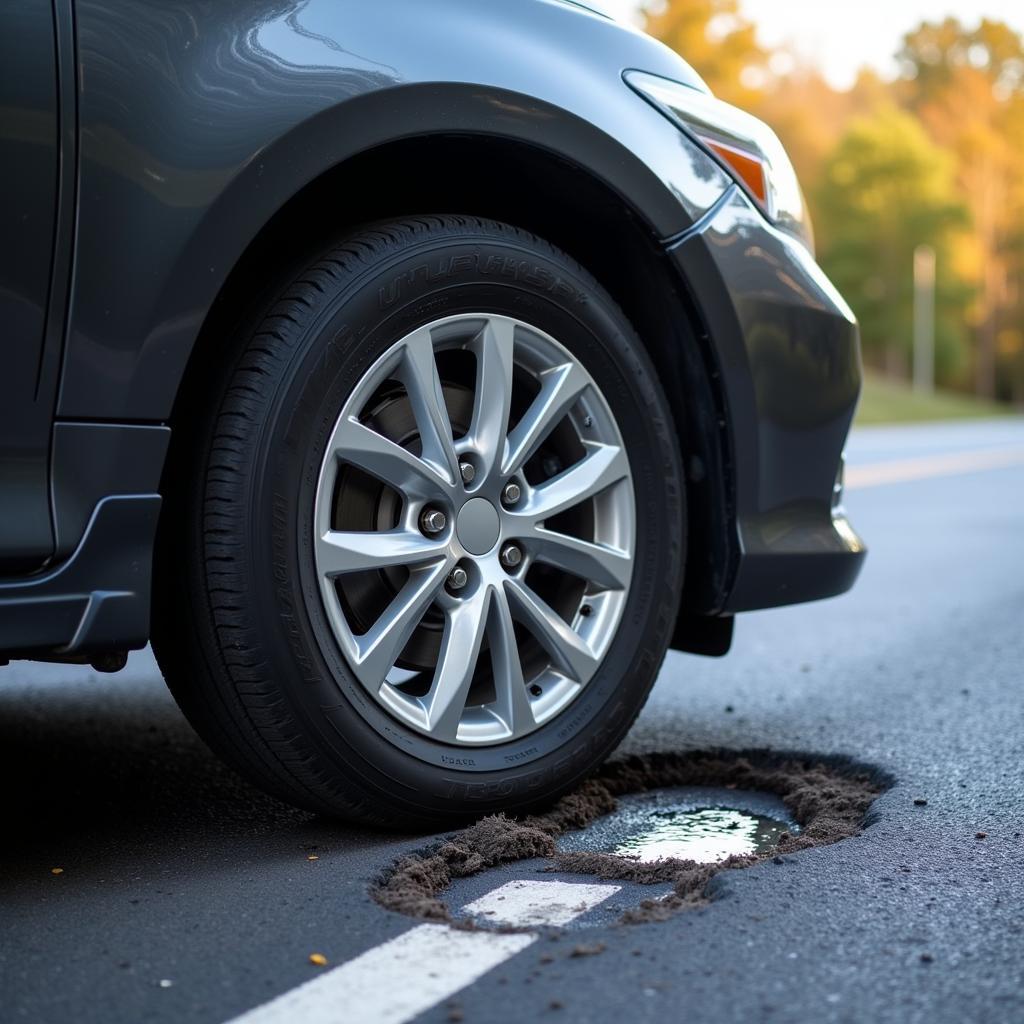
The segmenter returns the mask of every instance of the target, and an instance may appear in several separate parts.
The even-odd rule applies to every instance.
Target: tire
[[[339,244],[300,272],[232,342],[189,401],[188,422],[176,425],[158,546],[153,641],[159,662],[178,704],[207,743],[258,786],[304,809],[406,829],[444,827],[483,813],[536,809],[573,787],[617,746],[642,707],[662,662],[675,621],[685,564],[684,484],[670,409],[643,345],[607,292],[573,260],[537,237],[501,223],[461,216],[428,216],[370,227]],[[418,544],[431,503],[408,497],[435,477],[419,472],[430,459],[429,416],[413,366],[419,353],[430,352],[445,404],[438,452],[480,441],[480,479],[466,484],[444,469],[445,494],[481,487],[471,519],[465,496],[452,503],[436,536],[424,532],[425,565],[350,571],[369,550],[335,523],[361,516]],[[515,384],[494,393],[526,408],[521,422],[542,423],[537,392],[561,374],[583,373],[580,396],[520,470],[520,510],[498,473],[515,444],[484,445],[487,417],[501,404],[474,397],[494,375],[467,384],[467,373],[492,351],[512,353]],[[558,496],[580,485],[573,458],[616,453],[617,437],[626,454],[612,485],[561,514],[614,565],[608,585],[554,565],[566,559],[563,537],[536,533],[537,509],[556,510]],[[362,462],[364,450],[337,445],[364,420],[391,439],[379,422],[410,417],[420,432],[398,443],[422,458],[396,498]],[[495,516],[501,531],[525,530],[520,566],[506,566],[506,540],[483,556],[468,556],[465,544],[491,544]],[[372,681],[374,659],[406,629],[413,630],[385,684]],[[421,621],[403,611],[414,580],[436,588],[445,579]],[[395,608],[393,628],[373,619],[382,603]],[[343,541],[344,575],[334,575],[335,537]],[[543,586],[557,619],[533,599]],[[452,558],[469,571],[460,592]],[[461,686],[455,697],[441,692],[448,678]],[[376,386],[366,406],[340,416]],[[475,673],[465,654],[479,644]],[[587,637],[580,649],[565,630]]]

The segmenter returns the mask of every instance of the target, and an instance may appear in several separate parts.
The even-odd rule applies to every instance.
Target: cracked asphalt
[[[743,616],[731,655],[718,661],[670,653],[650,702],[622,749],[631,752],[727,748],[843,756],[878,767],[896,781],[874,805],[869,826],[859,837],[716,877],[711,904],[656,925],[618,926],[619,912],[646,894],[634,886],[496,968],[417,1020],[758,1021],[784,1020],[930,1022],[1024,1018],[1024,461],[968,471],[957,470],[851,490],[846,507],[872,552],[855,591],[834,601]],[[426,837],[381,835],[293,811],[251,789],[205,750],[176,710],[147,651],[118,676],[98,676],[87,669],[17,663],[0,670],[0,774],[3,780],[3,825],[0,831],[0,1019],[40,1022],[225,1022],[315,976],[307,956],[317,950],[337,965],[411,929],[414,923],[379,908],[367,886],[394,857],[423,845]],[[851,469],[949,454],[1024,449],[1024,421],[860,430],[848,449]],[[456,883],[451,902],[464,903],[507,881],[537,876],[544,864],[527,861]],[[569,955],[583,938],[596,955]]]

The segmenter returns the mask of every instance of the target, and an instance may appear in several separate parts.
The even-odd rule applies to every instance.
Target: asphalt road
[[[614,918],[635,897],[626,889],[575,916],[559,942],[547,937],[510,955],[468,987],[445,997],[418,1020],[757,1021],[1024,1021],[1024,421],[862,431],[851,440],[848,510],[872,551],[856,591],[835,601],[744,616],[730,657],[716,661],[670,653],[649,705],[624,746],[630,751],[768,747],[779,751],[847,755],[890,773],[896,784],[875,803],[872,825],[859,837],[722,877],[714,903],[657,925],[620,926]],[[423,844],[423,837],[381,836],[294,812],[248,788],[204,749],[173,705],[147,652],[117,676],[22,663],[0,670],[0,914],[0,1021],[225,1022],[327,971],[309,965],[314,950],[338,966],[418,927],[375,906],[367,884],[395,855]],[[517,878],[538,876],[520,865],[463,882],[454,902],[467,902]],[[337,994],[318,1020],[356,1021]],[[569,956],[581,935],[600,955]]]

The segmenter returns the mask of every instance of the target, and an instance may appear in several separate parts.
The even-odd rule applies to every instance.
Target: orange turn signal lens
[[[767,213],[769,211],[768,181],[764,162],[753,155],[710,138],[702,137],[702,141],[727,163],[734,172],[758,200]]]

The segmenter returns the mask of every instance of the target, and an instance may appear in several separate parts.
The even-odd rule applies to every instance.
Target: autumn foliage
[[[1024,404],[1024,39],[1005,24],[985,19],[970,27],[954,19],[922,24],[905,35],[897,55],[900,75],[890,82],[865,69],[850,90],[834,90],[816,69],[798,66],[789,54],[769,51],[759,43],[755,27],[738,15],[736,0],[671,0],[647,11],[647,30],[680,52],[722,99],[741,105],[768,121],[780,135],[800,173],[814,217],[820,261],[849,300],[862,324],[865,362],[896,377],[910,375],[914,247],[929,243],[937,252],[937,371],[940,384]]]

